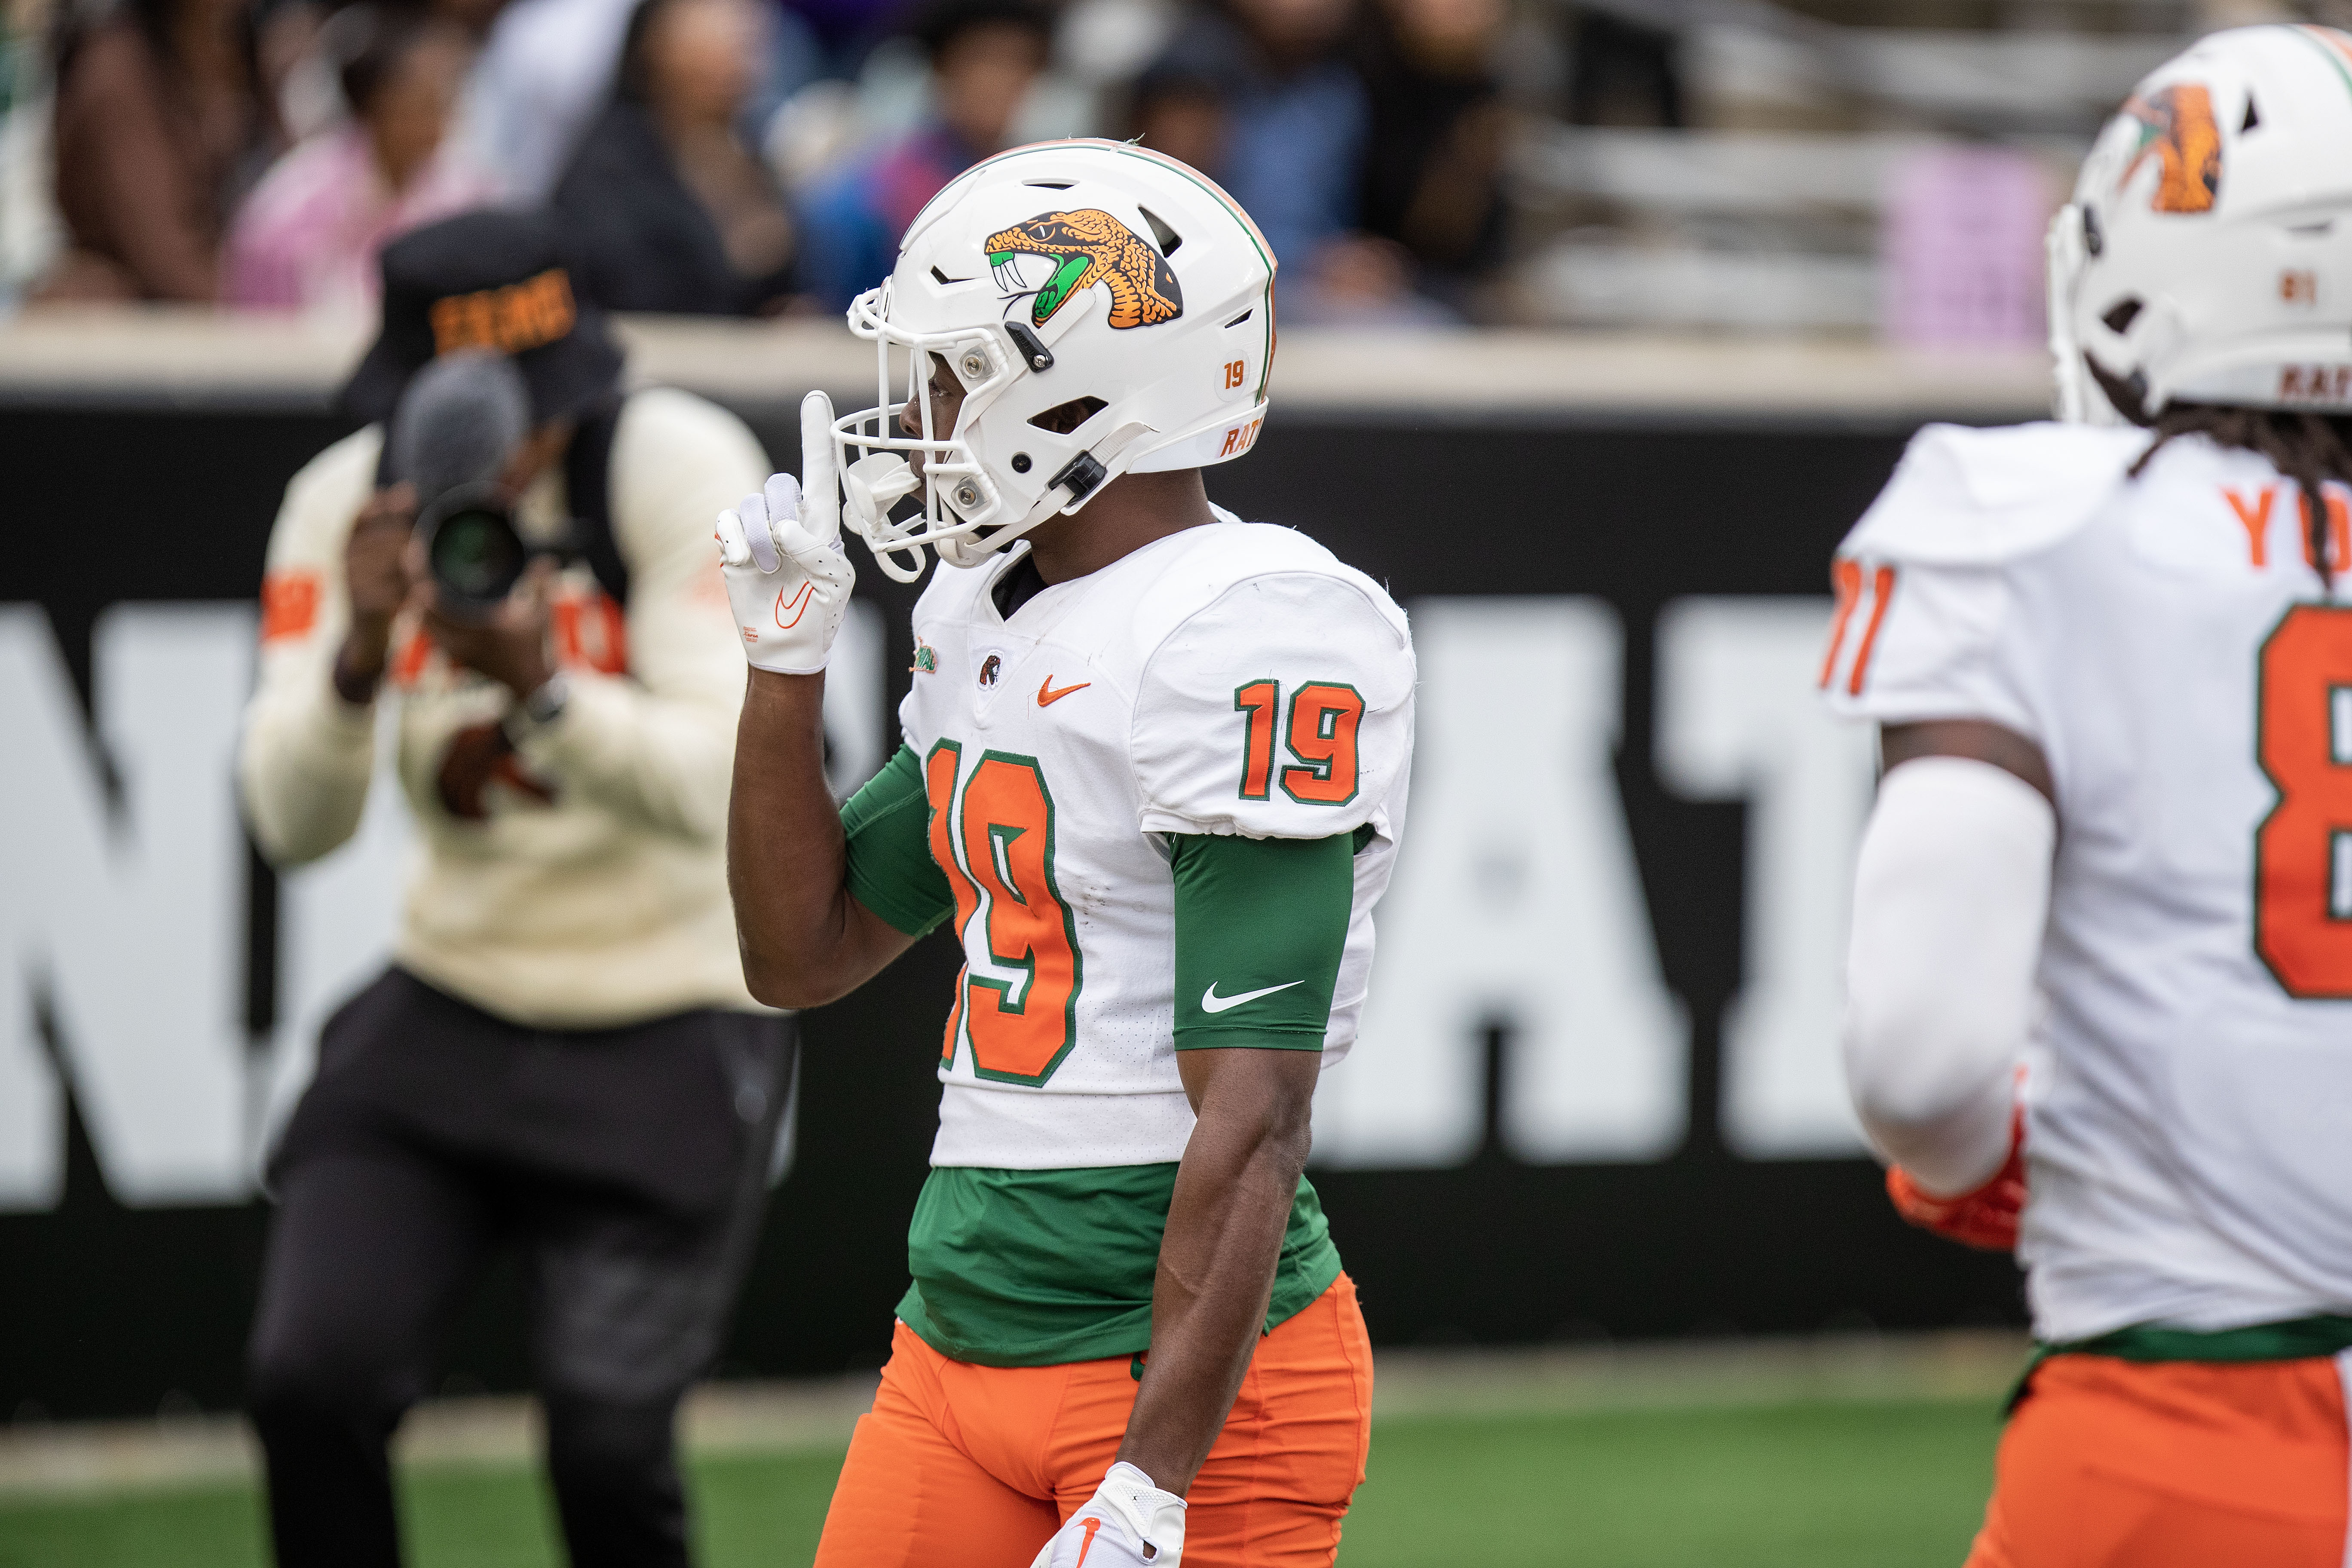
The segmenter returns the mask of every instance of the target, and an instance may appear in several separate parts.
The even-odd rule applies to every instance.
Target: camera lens
[[[471,600],[501,600],[519,578],[523,565],[523,551],[511,525],[498,512],[476,509],[457,512],[443,521],[435,536],[430,563],[435,579],[455,595]]]
[[[483,619],[493,614],[522,577],[530,554],[500,495],[492,486],[470,486],[439,499],[419,521],[425,533],[425,557],[446,611],[463,616]]]

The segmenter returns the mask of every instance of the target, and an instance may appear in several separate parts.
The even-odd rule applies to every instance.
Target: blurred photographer
[[[672,1438],[677,1400],[712,1358],[755,1237],[792,1062],[789,1022],[753,1005],[740,972],[721,853],[742,658],[712,552],[710,516],[761,486],[769,461],[737,418],[683,392],[620,390],[621,356],[594,310],[575,297],[554,230],[541,216],[478,212],[418,230],[384,250],[383,333],[343,394],[348,410],[376,422],[316,457],[290,483],[268,552],[260,681],[243,733],[239,782],[255,837],[278,866],[314,860],[354,833],[373,771],[379,693],[397,697],[397,770],[422,842],[391,967],[326,1024],[316,1073],[271,1160],[276,1212],[250,1350],[249,1407],[268,1456],[271,1527],[284,1568],[396,1564],[400,1552],[385,1444],[407,1407],[430,1389],[436,1338],[498,1251],[519,1251],[530,1287],[530,1332],[557,1507],[574,1564],[684,1564],[688,1536]]]

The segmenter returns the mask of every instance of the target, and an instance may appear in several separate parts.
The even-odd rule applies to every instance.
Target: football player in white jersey
[[[914,220],[890,280],[851,308],[851,327],[877,344],[879,404],[836,421],[820,395],[803,407],[803,489],[785,475],[720,519],[721,558],[753,668],[741,721],[729,850],[744,963],[755,995],[782,1006],[822,1005],[870,980],[924,931],[950,920],[966,955],[940,1044],[941,1123],[908,1241],[911,1276],[873,1414],[860,1423],[818,1549],[824,1568],[1328,1565],[1367,1451],[1371,1363],[1358,1304],[1303,1171],[1317,1073],[1350,1045],[1371,959],[1371,918],[1402,833],[1412,730],[1413,658],[1403,616],[1381,588],[1298,532],[1239,521],[1208,503],[1200,469],[1248,451],[1262,426],[1273,346],[1273,256],[1232,198],[1182,164],[1131,145],[1075,141],[1018,149],[967,171]],[[821,773],[821,671],[853,577],[835,534],[844,512],[888,574],[912,581],[930,549],[945,560],[918,604],[903,749],[838,813]]]
[[[2051,304],[2063,422],[1997,430],[1924,429],[1835,561],[1839,604],[1822,679],[1837,710],[1880,724],[1886,773],[1859,858],[1845,1048],[1853,1097],[1907,1217],[2021,1258],[2040,1352],[2010,1417],[1972,1568],[2340,1567],[2347,1559],[2346,1379],[2352,1374],[2352,559],[2344,491],[2352,457],[2352,35],[2281,25],[2214,34],[2147,79],[2098,140],[2052,234]]]

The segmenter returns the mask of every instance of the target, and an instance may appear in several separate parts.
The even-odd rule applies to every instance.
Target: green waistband
[[[2082,1341],[2037,1345],[2035,1362],[2057,1354],[2094,1354],[2137,1362],[2267,1362],[2331,1356],[2352,1347],[2352,1316],[2316,1316],[2303,1319],[2219,1331],[2204,1331],[2153,1325],[2135,1325]]]
[[[2058,1342],[2037,1342],[2007,1405],[2011,1411],[2025,1395],[2033,1373],[2044,1362],[2055,1356],[2074,1354],[2096,1355],[2138,1363],[2195,1362],[2210,1363],[2250,1363],[2295,1360],[2332,1356],[2352,1348],[2352,1317],[2325,1315],[2221,1331],[2197,1331],[2150,1324],[2133,1325],[2084,1340]]]

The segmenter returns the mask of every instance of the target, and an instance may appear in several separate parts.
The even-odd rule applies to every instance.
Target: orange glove
[[[2029,1189],[2022,1157],[2022,1110],[2013,1119],[2010,1156],[1994,1176],[1976,1189],[1955,1196],[1939,1198],[1926,1193],[1900,1165],[1888,1168],[1886,1190],[1895,1208],[1907,1223],[1977,1249],[2012,1253],[2017,1243],[2019,1224]]]

